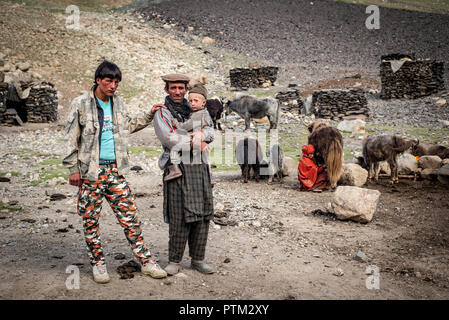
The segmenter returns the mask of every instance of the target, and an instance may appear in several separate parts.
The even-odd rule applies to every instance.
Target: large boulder
[[[397,164],[398,162],[398,174],[414,174],[414,173],[418,172],[418,163],[414,156],[408,153],[403,153],[399,158]]]
[[[364,134],[365,130],[366,122],[360,119],[356,119],[354,120],[344,120],[338,124],[337,129],[341,131],[351,132],[353,134]]]
[[[363,223],[367,223],[371,221],[376,210],[380,195],[380,191],[350,186],[338,186],[334,194],[331,204],[332,209],[339,220],[351,220]]]
[[[427,155],[419,158],[418,163],[419,167],[423,168],[424,169],[437,169],[441,167],[442,160],[439,156],[431,155]]]
[[[442,183],[448,185],[449,185],[449,164],[447,164],[438,169],[438,180]]]
[[[355,186],[359,187],[365,184],[367,180],[368,175],[368,171],[364,169],[359,165],[355,163],[344,163],[343,166],[342,174],[338,182],[338,183],[342,185]]]
[[[436,169],[426,168],[428,169],[423,169],[420,174],[421,176],[421,178],[428,180],[433,180],[433,181],[437,180],[438,176],[438,170]]]
[[[298,163],[292,158],[287,156],[284,156],[283,163],[283,175],[286,176],[290,176],[295,175],[295,172],[297,172]]]

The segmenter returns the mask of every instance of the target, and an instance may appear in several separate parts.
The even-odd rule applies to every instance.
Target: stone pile
[[[433,94],[445,89],[444,80],[444,62],[433,60],[415,60],[414,56],[409,55],[391,54],[393,55],[381,56],[380,72],[382,88],[380,96],[383,99],[402,98],[413,99]]]
[[[331,89],[325,90],[315,91],[312,96],[312,101],[311,112],[318,118],[322,118],[335,120],[348,119],[355,119],[359,118],[366,119],[369,115],[369,110],[366,97],[363,90],[359,89]]]
[[[21,124],[25,122],[42,123],[56,121],[58,116],[58,102],[57,91],[52,84],[45,82],[38,83],[32,82],[20,82],[20,84],[15,84],[20,86],[20,93],[17,92],[14,84],[4,82],[0,84],[0,123],[13,124]],[[23,110],[18,112],[18,107]]]
[[[58,116],[58,102],[57,91],[52,84],[45,82],[35,85],[31,86],[30,94],[29,95],[25,102],[27,113],[27,121],[32,122],[39,122],[39,123],[56,121]]]
[[[275,97],[279,102],[282,110],[286,111],[290,111],[297,110],[300,114],[303,107],[304,103],[300,96],[299,90],[295,89],[290,89],[292,90],[282,91],[277,93]]]
[[[230,77],[231,87],[238,89],[256,88],[272,86],[275,82],[277,78],[278,71],[279,67],[262,67],[258,68],[235,68],[230,70]]]

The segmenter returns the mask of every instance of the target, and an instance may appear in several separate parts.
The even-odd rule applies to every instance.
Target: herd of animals
[[[368,181],[378,181],[380,162],[386,161],[391,169],[390,183],[398,183],[398,156],[407,151],[415,156],[435,155],[443,159],[449,158],[449,148],[441,145],[429,145],[420,143],[418,139],[406,139],[397,135],[370,135],[363,139],[362,144],[363,156],[358,158],[358,163],[368,171]],[[215,129],[222,130],[220,120],[233,112],[245,120],[245,130],[250,129],[250,120],[267,117],[270,123],[270,129],[276,129],[278,125],[280,116],[280,104],[275,98],[257,98],[247,95],[231,100],[223,97],[208,99],[206,105],[214,124]],[[261,147],[256,138],[246,137],[238,142],[236,148],[236,159],[241,168],[243,180],[246,184],[252,175],[256,181],[266,177],[270,183],[275,177],[281,180],[284,175],[284,157],[282,148],[277,144],[271,146],[266,155],[266,161]],[[318,165],[326,165],[331,189],[335,189],[341,176],[343,167],[343,137],[338,129],[329,125],[324,121],[317,120],[311,123],[308,127],[309,134],[307,142],[315,147],[314,157],[315,161]]]

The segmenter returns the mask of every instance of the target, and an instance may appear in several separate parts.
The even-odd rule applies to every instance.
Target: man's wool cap
[[[166,74],[168,75],[164,75],[161,77],[163,81],[168,82],[185,82],[187,83],[191,80],[186,75],[180,74]]]

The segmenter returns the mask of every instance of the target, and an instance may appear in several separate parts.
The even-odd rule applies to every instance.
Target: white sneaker
[[[166,277],[167,275],[166,271],[163,270],[157,263],[153,262],[146,262],[141,268],[141,272],[146,275],[150,275],[152,278],[156,278],[157,279]]]
[[[93,273],[94,281],[98,283],[108,283],[110,280],[110,278],[107,271],[106,266],[107,265],[103,264],[98,266],[97,265],[93,266]]]

